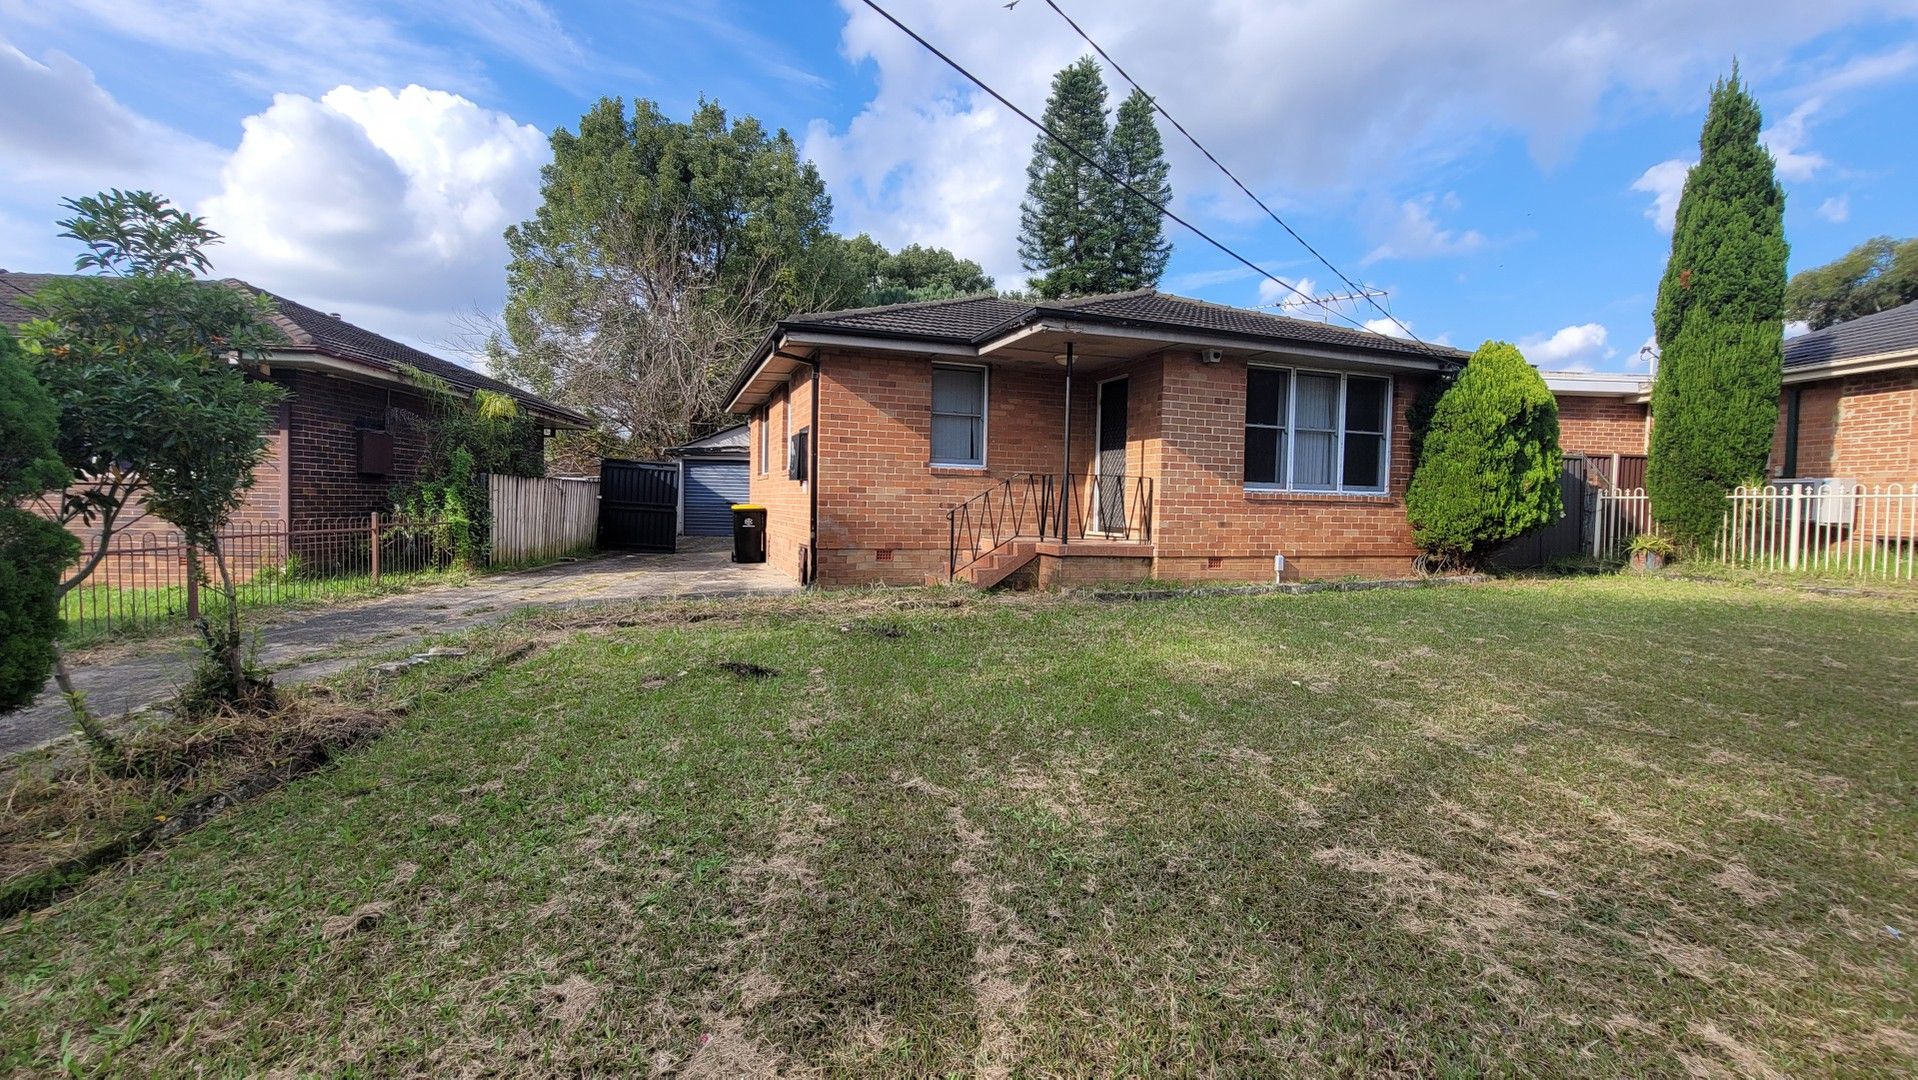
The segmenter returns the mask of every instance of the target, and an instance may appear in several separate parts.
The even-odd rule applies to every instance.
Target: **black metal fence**
[[[364,516],[236,523],[218,536],[242,608],[265,607],[367,594],[408,581],[444,574],[455,566],[452,528],[444,522],[373,514]],[[85,642],[224,614],[225,599],[212,553],[189,546],[177,529],[134,530],[116,535],[87,580],[64,596],[63,610],[69,642]],[[77,565],[85,565],[94,555],[87,550]]]

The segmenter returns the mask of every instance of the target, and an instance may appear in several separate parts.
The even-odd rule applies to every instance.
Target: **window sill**
[[[1272,489],[1248,487],[1244,489],[1244,496],[1248,501],[1259,502],[1344,502],[1364,504],[1390,504],[1399,500],[1389,492],[1351,492]]]
[[[949,464],[945,463],[929,462],[926,467],[932,472],[974,475],[987,473],[988,468],[984,465]]]

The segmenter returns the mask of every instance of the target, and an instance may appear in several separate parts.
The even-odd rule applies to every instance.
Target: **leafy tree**
[[[1499,545],[1561,516],[1559,428],[1557,402],[1539,374],[1512,344],[1492,340],[1482,344],[1438,400],[1425,427],[1419,458],[1405,500],[1416,543],[1442,565],[1473,566]]]
[[[1150,98],[1136,88],[1118,108],[1108,155],[1108,167],[1113,174],[1163,206],[1172,198],[1168,167],[1155,118],[1155,106]],[[1110,186],[1114,201],[1109,214],[1119,225],[1114,238],[1113,261],[1118,289],[1134,289],[1156,285],[1163,273],[1172,248],[1163,235],[1163,220],[1159,211],[1117,185]]]
[[[1806,269],[1791,277],[1786,290],[1787,318],[1807,322],[1813,330],[1918,301],[1918,238],[1896,240],[1885,235],[1866,240],[1840,258],[1820,266]]]
[[[280,337],[268,317],[266,299],[230,285],[196,280],[190,272],[209,266],[203,250],[220,240],[203,222],[150,193],[115,191],[64,203],[75,215],[61,222],[64,235],[87,245],[76,266],[101,270],[102,276],[57,279],[29,301],[41,317],[23,327],[26,349],[38,358],[37,376],[61,410],[56,447],[68,471],[58,502],[57,520],[93,531],[95,550],[60,583],[62,595],[87,580],[121,529],[137,495],[213,556],[221,574],[227,617],[223,630],[201,620],[210,660],[224,673],[234,701],[252,697],[256,688],[243,671],[235,589],[217,540],[265,448],[262,431],[281,392],[269,384],[247,380],[243,365]],[[99,746],[112,745],[74,689],[61,662],[55,670],[84,733]]]
[[[1021,209],[1020,255],[1024,269],[1036,274],[1029,286],[1041,297],[1052,298],[1114,291],[1111,255],[1118,223],[1109,216],[1114,201],[1110,183],[1091,163],[1108,157],[1107,93],[1096,62],[1088,55],[1056,73],[1042,120],[1043,125],[1081,153],[1077,155],[1042,133],[1036,140],[1028,170],[1027,194]]]
[[[1759,141],[1762,114],[1733,71],[1731,78],[1716,83],[1700,140],[1700,160],[1689,174],[1677,211],[1670,255],[1653,316],[1661,358],[1652,393],[1653,423],[1647,480],[1654,518],[1681,547],[1696,549],[1714,543],[1727,491],[1761,475],[1770,451],[1782,376],[1782,336],[1788,247],[1783,228],[1784,193],[1774,177],[1774,160]]]
[[[553,161],[542,170],[542,203],[533,218],[506,230],[511,259],[503,330],[488,346],[495,366],[505,377],[596,415],[611,438],[642,454],[675,444],[718,420],[725,386],[753,343],[776,318],[793,311],[846,305],[864,293],[863,279],[846,271],[841,243],[830,231],[831,204],[820,176],[784,131],[769,133],[751,116],[732,120],[716,102],[702,102],[687,123],[673,122],[651,101],[636,102],[630,116],[620,99],[602,99],[581,118],[577,131],[559,130],[552,135]]]
[[[855,306],[875,306],[897,303],[941,300],[992,292],[995,283],[975,261],[961,259],[948,250],[912,244],[892,253],[864,233],[843,241],[842,256],[848,274],[855,278],[848,290],[858,288]]]
[[[55,642],[60,625],[60,573],[79,551],[79,542],[57,524],[18,507],[18,503],[65,484],[68,472],[53,448],[59,409],[34,377],[32,366],[8,332],[0,328],[0,712],[28,704],[38,695],[55,660]]]

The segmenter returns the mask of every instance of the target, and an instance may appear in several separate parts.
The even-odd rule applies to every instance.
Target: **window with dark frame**
[[[1389,378],[1287,369],[1255,367],[1248,369],[1245,418],[1244,482],[1249,489],[1378,494],[1388,489],[1390,382]]]
[[[933,365],[932,372],[931,464],[938,466],[983,467],[985,463],[986,372],[984,368],[941,365]]]

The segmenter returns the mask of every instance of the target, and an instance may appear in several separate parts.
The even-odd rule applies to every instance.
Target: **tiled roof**
[[[1126,324],[1172,331],[1201,331],[1270,343],[1316,345],[1460,360],[1467,354],[1368,332],[1246,309],[1215,304],[1151,290],[1031,303],[986,296],[797,315],[781,321],[784,329],[819,329],[883,337],[979,344],[1006,331],[1048,316]]]
[[[971,297],[795,315],[783,321],[785,325],[824,328],[870,335],[971,342],[1033,310],[1032,305],[991,296]]]
[[[1784,367],[1790,369],[1874,355],[1904,351],[1918,352],[1918,301],[1837,324],[1788,340],[1784,344]]]
[[[1431,346],[1371,332],[1212,303],[1144,289],[1138,292],[1054,302],[1049,307],[1067,310],[1074,314],[1159,326],[1193,329],[1241,337],[1426,356],[1436,354],[1447,359],[1463,359],[1467,354],[1445,347]]]
[[[536,412],[581,423],[587,422],[587,418],[573,410],[555,404],[479,372],[377,334],[333,316],[235,279],[225,279],[221,284],[266,296],[275,306],[273,321],[285,336],[287,348],[314,351],[394,374],[404,364],[442,379],[456,387],[469,392],[480,389],[507,394]],[[0,324],[15,326],[35,316],[21,304],[25,297],[64,275],[0,272]]]

